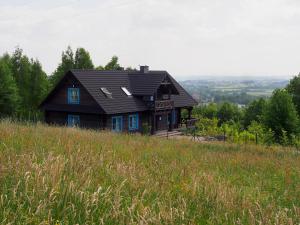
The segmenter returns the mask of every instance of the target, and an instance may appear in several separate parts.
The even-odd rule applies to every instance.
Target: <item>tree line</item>
[[[271,97],[267,99],[263,98],[257,99],[249,103],[246,107],[242,108],[235,104],[228,102],[218,103],[220,104],[212,103],[206,105],[202,105],[194,108],[193,113],[195,117],[199,119],[197,126],[197,131],[199,135],[207,135],[216,136],[224,133],[228,136],[230,136],[232,141],[253,141],[259,139],[260,143],[269,144],[278,143],[284,145],[296,145],[300,148],[300,123],[299,119],[300,111],[300,74],[290,80],[289,84],[284,89],[275,89]]]
[[[17,47],[12,54],[6,53],[0,56],[0,118],[7,117],[15,118],[23,120],[36,120],[41,119],[42,115],[38,108],[39,105],[49,92],[57,83],[62,78],[66,72],[72,69],[85,69],[108,70],[123,70],[124,68],[120,66],[117,56],[113,56],[109,62],[104,65],[95,66],[88,51],[83,48],[77,48],[75,53],[70,46],[66,50],[62,52],[61,60],[54,72],[48,76],[47,75],[38,59],[33,59],[26,56],[21,48]]]

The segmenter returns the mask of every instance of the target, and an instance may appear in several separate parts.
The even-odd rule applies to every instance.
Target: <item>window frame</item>
[[[127,87],[122,86],[121,89],[129,98],[130,96],[131,98],[132,94],[127,88]]]
[[[132,114],[128,116],[128,130],[130,131],[134,131],[139,129],[139,115],[137,112],[136,114]],[[134,126],[131,126],[130,121],[131,117],[133,119],[134,117],[136,122]]]
[[[105,87],[101,87],[100,89],[102,93],[106,96],[106,98],[112,99],[113,97],[112,96],[112,92],[111,92]]]
[[[76,127],[78,126],[79,128],[80,124],[80,115],[68,114],[67,120],[68,119],[67,121],[68,127]],[[75,120],[72,118],[76,118],[77,123],[78,122],[77,124],[73,123],[71,125],[71,121]]]
[[[111,128],[113,132],[122,132],[123,130],[123,116],[113,116],[111,119]],[[120,130],[117,130],[116,127],[117,127],[116,125],[114,130],[114,120],[118,121],[116,120],[120,119]],[[116,124],[117,126],[117,123]]]
[[[66,94],[68,94],[67,98],[68,102],[68,104],[72,104],[76,105],[80,104],[80,89],[78,88],[68,88],[68,93]],[[75,90],[78,92],[78,100],[74,101],[72,99],[72,91]]]

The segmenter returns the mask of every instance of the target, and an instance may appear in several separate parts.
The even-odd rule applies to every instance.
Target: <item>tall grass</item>
[[[65,128],[51,127],[40,125],[26,125],[2,121],[0,127],[0,224],[201,224],[300,224],[300,154],[292,149],[275,147],[266,148],[248,145],[218,144],[204,144],[194,143],[187,140],[168,140],[132,135],[120,135],[103,132]]]

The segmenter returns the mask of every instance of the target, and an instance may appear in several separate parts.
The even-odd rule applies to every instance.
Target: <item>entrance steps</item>
[[[158,131],[153,135],[156,137],[168,138],[169,137],[178,136],[182,135],[182,132],[181,132],[177,130],[169,131],[166,130],[162,131]]]

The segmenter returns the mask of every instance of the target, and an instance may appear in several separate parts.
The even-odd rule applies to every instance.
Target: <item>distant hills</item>
[[[220,102],[227,101],[235,103],[244,105],[257,98],[261,97],[266,98],[270,96],[274,89],[279,88],[283,88],[288,84],[289,80],[285,79],[266,77],[256,78],[234,77],[208,77],[207,79],[202,77],[201,79],[193,80],[186,80],[180,82],[183,87],[197,100],[202,103],[215,102]]]

